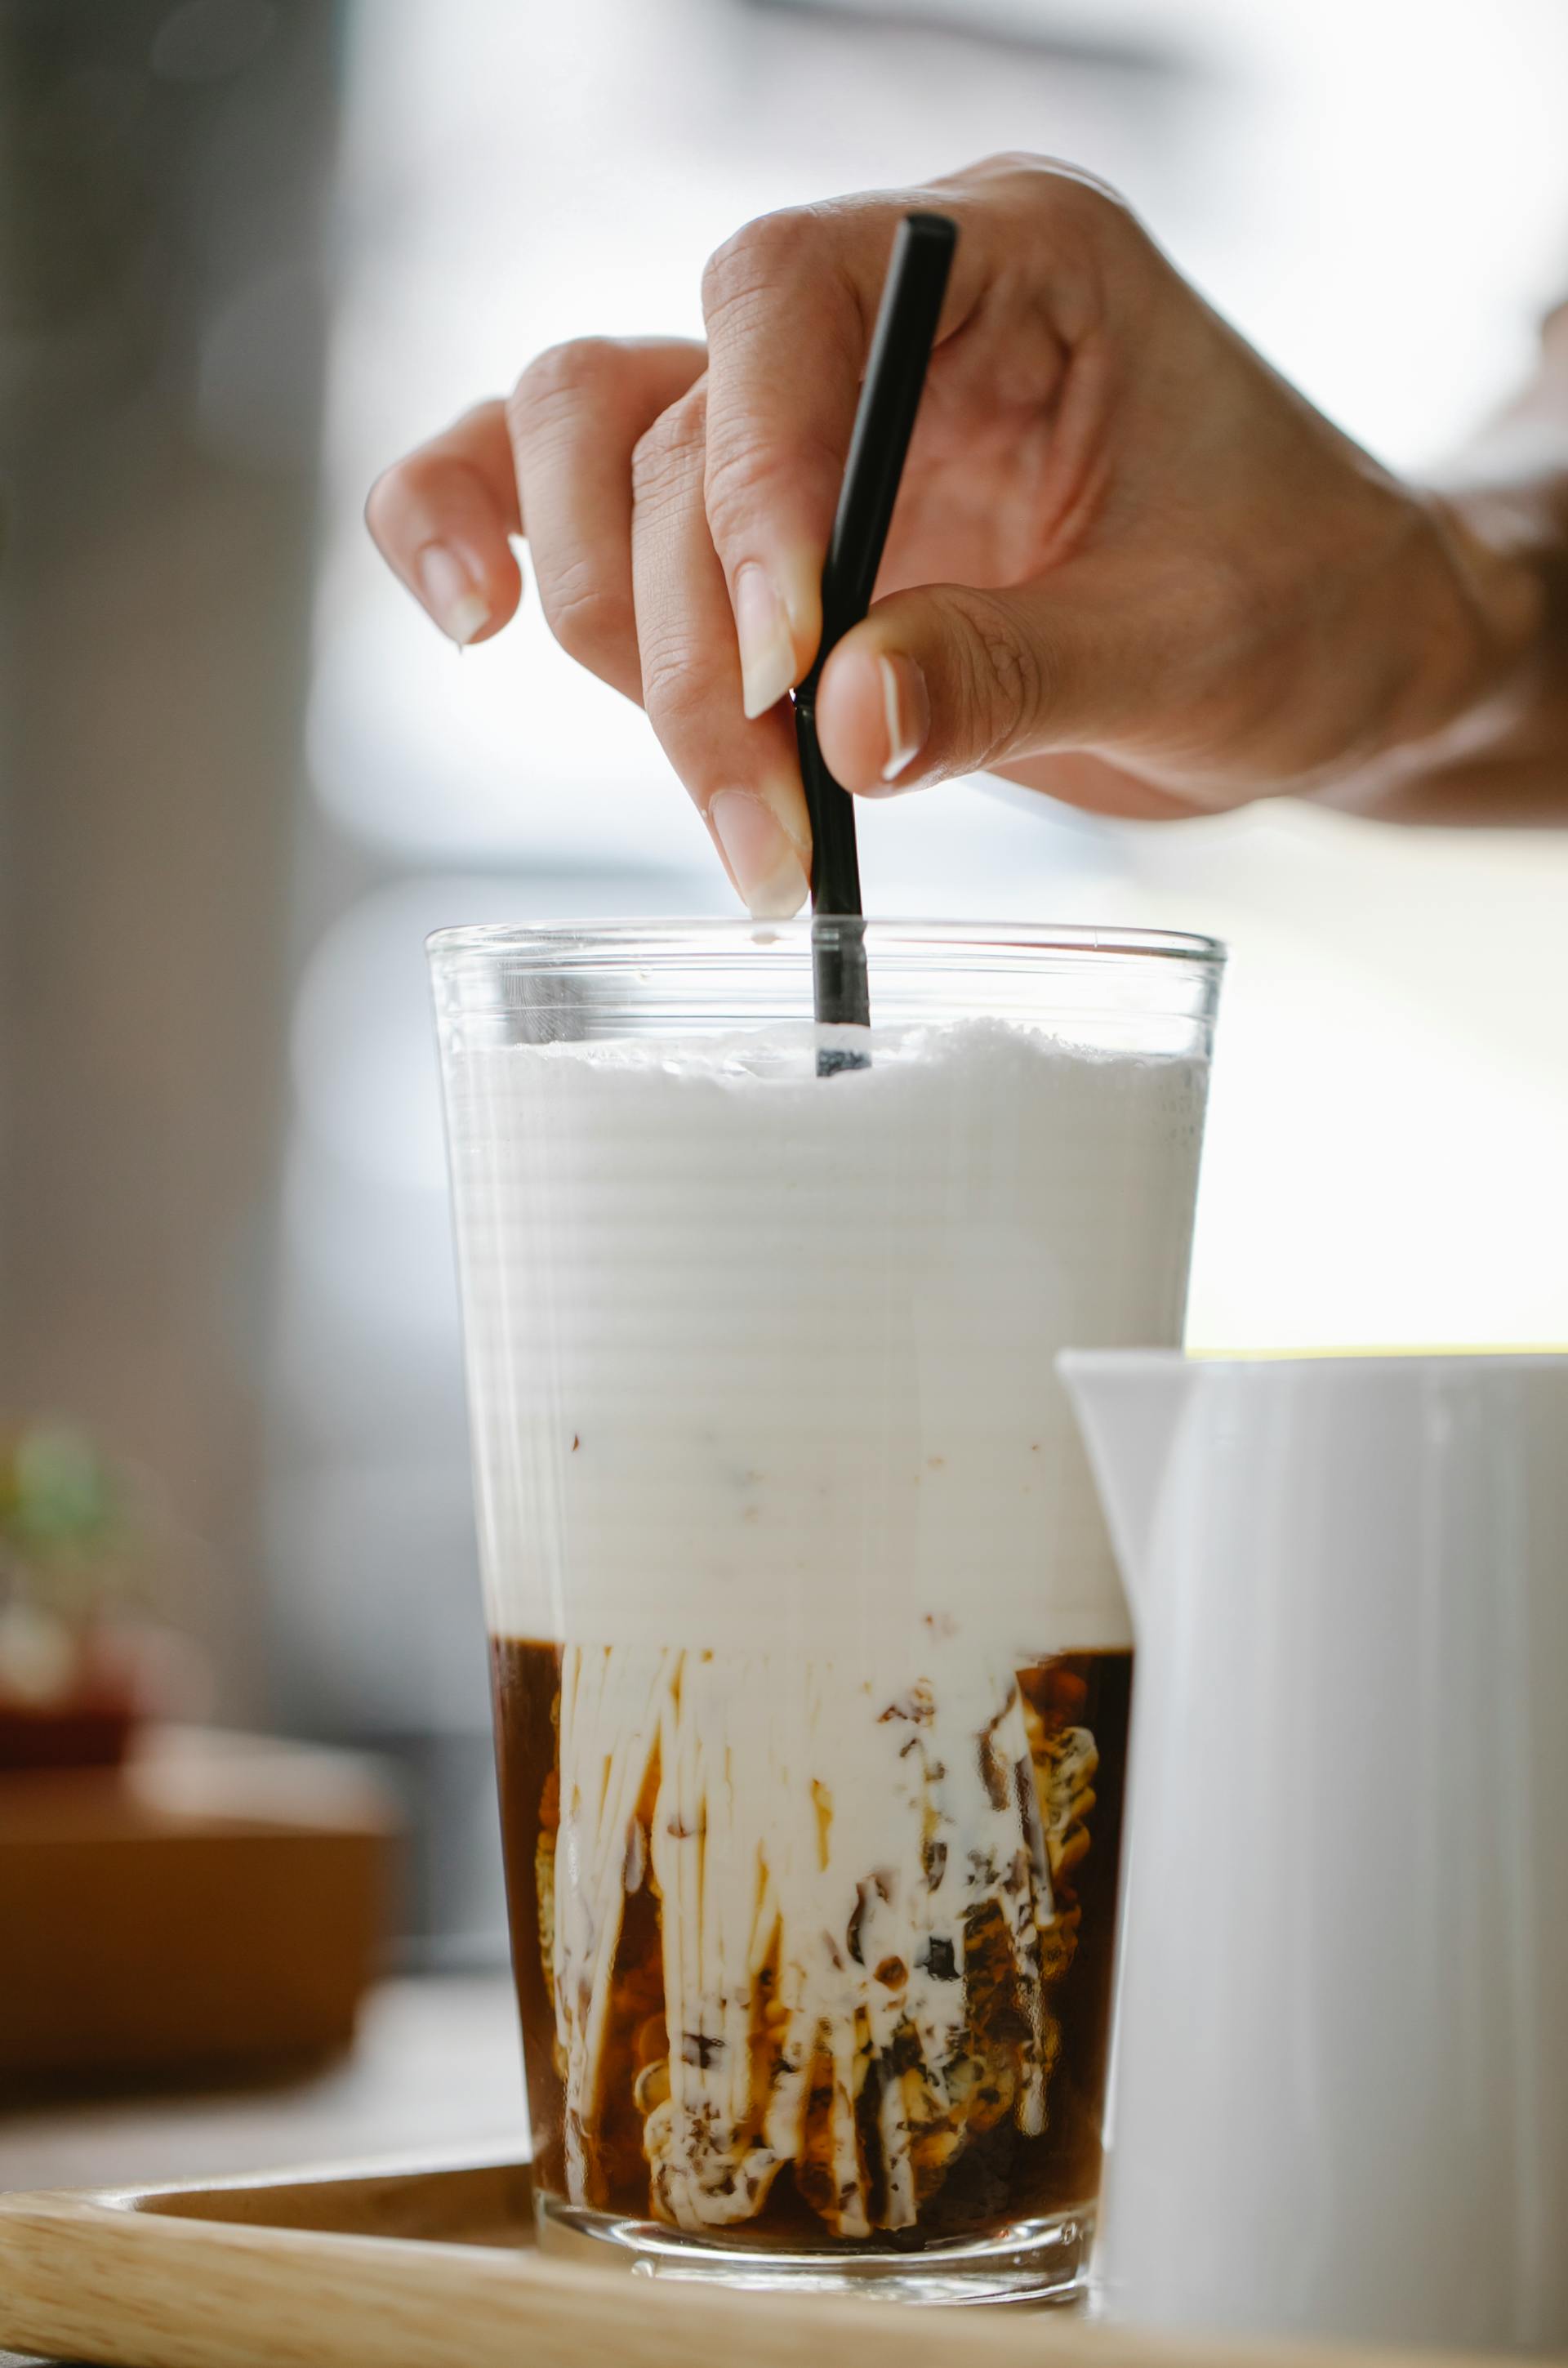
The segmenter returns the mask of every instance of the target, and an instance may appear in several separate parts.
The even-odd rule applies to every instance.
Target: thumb
[[[1062,582],[1007,591],[944,585],[903,592],[881,602],[835,647],[824,670],[817,699],[817,728],[824,759],[836,780],[855,792],[875,794],[1082,743],[1108,729],[1108,715],[1095,714],[1090,657],[1074,600]]]

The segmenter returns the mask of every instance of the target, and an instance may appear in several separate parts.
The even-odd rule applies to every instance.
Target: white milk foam
[[[1078,1050],[1025,1027],[982,1020],[872,1031],[870,1067],[819,1079],[808,1026],[670,1045],[632,1041],[467,1052],[451,1064],[449,1112],[488,1617],[497,1634],[575,1643],[832,1653],[844,1665],[917,1674],[935,1637],[960,1637],[1016,1660],[1131,1641],[1120,1588],[1053,1356],[1062,1345],[1165,1345],[1180,1339],[1207,1074],[1202,1061]]]

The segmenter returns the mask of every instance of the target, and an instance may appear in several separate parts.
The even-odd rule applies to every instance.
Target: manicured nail
[[[800,853],[782,824],[761,795],[748,790],[725,790],[711,799],[708,811],[710,823],[727,860],[743,899],[754,918],[786,919],[798,911],[808,894],[809,883]]]
[[[881,655],[878,657],[889,753],[881,768],[881,780],[891,783],[917,757],[926,743],[930,728],[929,700],[922,670],[907,656]]]
[[[490,607],[478,591],[466,565],[450,549],[439,544],[429,545],[419,554],[415,568],[424,599],[438,625],[460,648],[467,645],[490,620]]]
[[[787,611],[767,575],[760,565],[748,562],[740,566],[735,581],[734,611],[743,673],[743,707],[747,719],[756,719],[775,706],[795,684],[796,660]]]

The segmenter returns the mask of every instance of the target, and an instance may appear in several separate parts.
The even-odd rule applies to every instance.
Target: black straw
[[[940,214],[918,212],[906,215],[897,231],[869,353],[823,580],[823,632],[816,660],[794,696],[797,743],[812,834],[813,995],[818,1022],[869,1026],[869,1005],[853,799],[826,769],[816,736],[815,698],[822,669],[835,645],[869,610],[933,347],[958,234],[956,222]],[[818,1057],[819,1075],[865,1064],[866,1055],[822,1051]]]

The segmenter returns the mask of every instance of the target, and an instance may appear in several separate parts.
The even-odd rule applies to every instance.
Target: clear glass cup
[[[1060,1348],[1179,1341],[1221,951],[1206,939],[1146,933],[822,920],[446,930],[431,940],[452,1178],[514,1955],[523,2025],[541,2243],[670,2274],[876,2291],[939,2301],[1073,2293],[1083,2276],[1097,2192],[1131,1653],[1127,1611],[1054,1357]],[[872,1028],[825,1030],[812,1020],[812,969],[864,929]]]

